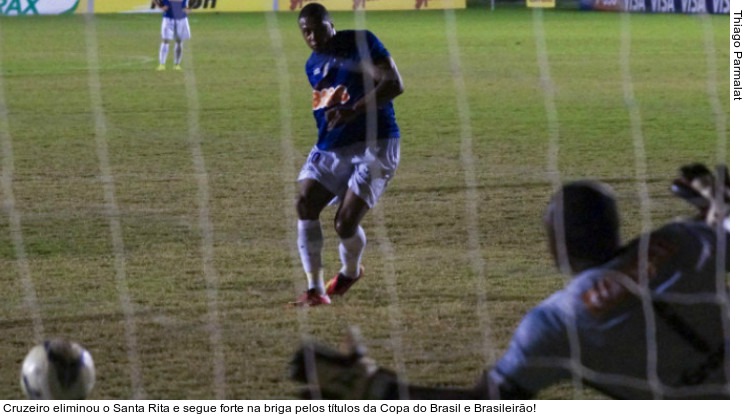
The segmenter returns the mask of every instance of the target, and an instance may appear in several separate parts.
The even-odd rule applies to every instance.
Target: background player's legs
[[[174,47],[174,69],[179,70],[181,69],[180,63],[181,65],[183,50],[183,41],[190,39],[190,30],[187,18],[173,20],[173,37],[175,42]]]
[[[179,39],[175,39],[174,58],[174,65],[179,67],[182,59],[183,47],[183,40]]]
[[[307,179],[300,182],[300,189],[296,203],[296,208],[298,216],[298,250],[308,281],[308,289],[317,289],[321,294],[325,293],[322,271],[322,257],[323,237],[319,217],[322,210],[335,196],[318,182],[311,179]]]
[[[169,41],[164,39],[163,39],[160,46],[159,59],[159,65],[158,70],[164,69],[169,51]]]
[[[173,38],[173,29],[171,23],[172,19],[170,19],[163,17],[161,24],[161,42],[159,56],[159,64],[157,68],[160,71],[165,70],[165,66],[167,58],[169,51],[169,43]]]

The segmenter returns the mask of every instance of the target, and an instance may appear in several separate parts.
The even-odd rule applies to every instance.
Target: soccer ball
[[[60,400],[85,399],[89,395],[95,384],[95,371],[93,359],[89,352],[79,344],[61,339],[56,339],[47,341],[32,348],[25,358],[22,364],[20,377],[22,390],[29,399]]]

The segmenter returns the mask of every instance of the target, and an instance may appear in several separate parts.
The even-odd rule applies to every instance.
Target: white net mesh
[[[0,21],[0,144],[2,148],[2,283],[21,290],[11,295],[0,326],[15,333],[3,350],[12,362],[31,342],[64,333],[90,346],[103,374],[116,375],[96,392],[103,398],[292,398],[295,387],[283,378],[288,355],[301,340],[318,339],[334,344],[350,323],[360,326],[378,360],[412,383],[465,386],[500,357],[520,317],[539,300],[566,284],[554,273],[545,253],[539,221],[549,194],[567,178],[598,176],[617,184],[621,197],[636,203],[623,230],[635,236],[669,219],[672,198],[660,196],[675,173],[667,171],[700,157],[710,163],[729,163],[728,109],[723,102],[721,22],[714,16],[698,15],[692,28],[700,34],[684,61],[705,63],[689,82],[701,84],[691,101],[671,110],[644,104],[649,95],[674,85],[637,92],[663,80],[642,64],[635,64],[637,35],[664,43],[668,38],[636,30],[647,18],[621,13],[605,43],[588,46],[604,58],[588,58],[564,49],[566,23],[539,8],[517,18],[524,30],[518,39],[499,27],[499,45],[478,43],[464,27],[490,18],[514,30],[518,25],[501,20],[498,9],[467,13],[447,9],[421,27],[414,16],[405,16],[405,31],[368,12],[339,13],[338,24],[379,31],[394,57],[410,53],[397,62],[413,88],[396,103],[402,121],[423,118],[418,131],[403,129],[404,168],[382,200],[364,220],[370,234],[367,259],[374,268],[356,297],[336,303],[324,314],[305,309],[276,311],[304,287],[296,247],[295,180],[299,163],[312,142],[312,125],[303,102],[309,88],[301,71],[307,52],[289,14],[271,13],[245,18],[248,24],[215,24],[205,17],[185,49],[183,73],[165,78],[130,73],[154,62],[129,44],[152,39],[150,35],[129,39],[137,31],[107,16],[86,16],[72,42],[43,48],[63,47],[74,58],[46,72],[43,49],[13,47],[21,39],[19,22]],[[570,106],[588,111],[570,92],[582,95],[566,74],[572,59],[606,63],[613,71],[586,70],[587,90],[605,82],[617,85],[616,98],[607,111],[628,121],[610,136],[625,138],[629,148],[609,164],[615,143],[602,150],[580,142],[606,132],[581,132]],[[601,373],[581,363],[577,329],[569,323],[571,385],[566,391],[550,392],[546,397],[580,398],[587,396],[583,380],[649,388],[655,396],[669,392],[657,374],[656,326],[652,296],[648,291],[639,295],[646,315],[647,373],[644,379]],[[685,113],[693,106],[709,117],[693,119],[714,137],[666,157],[653,137],[668,127],[674,136],[685,130],[648,115],[665,111]],[[724,254],[718,254],[717,297],[724,336],[730,333],[727,277]],[[68,76],[84,91],[57,102],[44,90]],[[515,60],[513,68],[483,61],[478,49],[495,62],[524,47],[529,64]],[[512,115],[492,91],[507,95],[530,94]],[[527,125],[543,125],[531,144],[511,142]],[[641,236],[639,264],[647,265],[649,236]],[[136,28],[157,26],[137,15],[128,22]],[[32,106],[56,118],[45,127]],[[423,52],[406,36],[425,39],[430,50]],[[558,248],[561,270],[568,271],[566,248]],[[68,147],[44,139],[56,135],[73,143]],[[20,396],[9,383],[0,395]],[[708,139],[690,123],[691,137]],[[130,83],[134,94],[112,86]],[[326,264],[335,266],[335,256],[326,251]],[[525,276],[532,289],[514,282]],[[37,104],[26,100],[32,95],[43,97]],[[532,218],[518,228],[519,217]],[[39,249],[60,241],[59,248]],[[41,125],[41,133],[25,127]]]

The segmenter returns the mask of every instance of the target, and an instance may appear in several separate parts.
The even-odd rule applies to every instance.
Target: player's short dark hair
[[[313,2],[306,5],[302,8],[299,14],[298,19],[299,20],[303,18],[315,20],[320,21],[330,21],[331,19],[330,15],[327,10],[322,4]]]
[[[560,220],[555,212],[558,198],[562,200],[562,207],[566,249],[569,257],[592,261],[598,265],[607,261],[612,257],[620,246],[619,215],[613,191],[608,185],[595,181],[583,180],[565,184],[553,197],[551,201],[551,215],[552,228]]]

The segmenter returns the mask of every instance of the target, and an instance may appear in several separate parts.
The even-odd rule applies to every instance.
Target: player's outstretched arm
[[[361,343],[357,329],[351,328],[347,344],[348,348],[344,352],[322,345],[310,342],[303,343],[290,362],[290,376],[303,385],[299,395],[304,399],[363,400],[387,400],[406,399],[429,400],[446,400],[487,399],[488,395],[485,374],[482,383],[470,388],[439,388],[409,385],[401,381],[393,371],[377,366],[376,362],[366,354],[366,348]]]
[[[445,400],[487,399],[487,393],[482,385],[471,389],[451,388],[437,388],[406,384],[400,381],[397,374],[387,369],[378,367],[373,360],[365,355],[361,356],[357,353],[344,353],[322,345],[305,343],[295,354],[290,366],[292,379],[301,383],[300,397],[305,399],[350,400],[394,400],[398,399]]]

